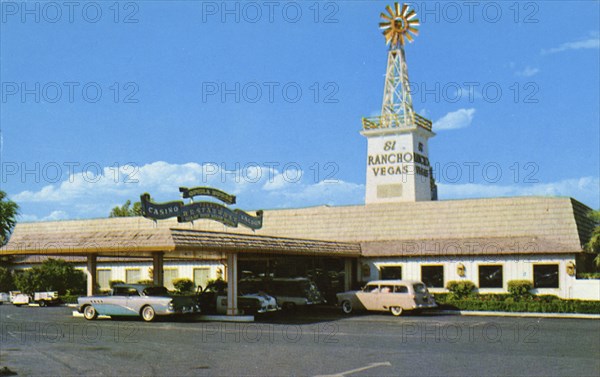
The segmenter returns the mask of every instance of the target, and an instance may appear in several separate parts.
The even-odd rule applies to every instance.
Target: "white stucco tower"
[[[419,23],[415,12],[406,5],[400,6],[395,2],[395,9],[387,7],[388,14],[381,13],[382,20],[380,24],[389,47],[385,84],[381,116],[362,119],[363,129],[361,134],[368,139],[365,204],[414,201],[437,200],[437,189],[433,179],[431,165],[429,160],[428,139],[436,135],[432,132],[432,122],[415,113],[412,104],[404,47],[405,38],[412,42],[414,35],[418,34],[416,27]]]

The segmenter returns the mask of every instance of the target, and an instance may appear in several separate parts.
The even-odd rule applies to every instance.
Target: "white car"
[[[341,305],[342,310],[345,314],[349,314],[356,310],[383,311],[389,311],[395,316],[400,316],[405,310],[426,309],[434,308],[437,306],[433,297],[428,291],[424,283],[412,280],[381,280],[368,282],[361,291],[351,291],[337,294],[338,303]]]
[[[12,304],[18,307],[23,305],[27,305],[30,303],[31,299],[32,298],[28,295],[23,293],[17,293],[12,299]]]
[[[0,305],[1,305],[5,302],[10,302],[10,296],[6,293],[2,292],[1,294],[0,292]]]

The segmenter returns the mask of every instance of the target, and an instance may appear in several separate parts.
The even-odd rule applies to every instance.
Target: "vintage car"
[[[198,287],[198,301],[204,312],[220,314],[226,314],[227,308],[227,283],[221,280],[218,280],[208,285],[203,291],[202,287]],[[250,293],[246,292],[241,288],[239,288],[238,303],[238,309],[244,313],[252,315],[265,313],[279,310],[276,299],[263,292]]]
[[[23,305],[27,305],[31,302],[31,298],[29,294],[18,292],[10,292],[12,293],[11,300],[12,304],[17,307],[19,307]]]
[[[115,284],[110,295],[104,295],[81,297],[78,298],[78,311],[83,314],[87,320],[94,320],[98,315],[117,316],[139,316],[146,321],[153,321],[158,316],[168,316],[178,314],[192,314],[200,312],[200,308],[193,297],[171,297],[165,287],[141,284]]]
[[[349,314],[356,310],[389,311],[395,316],[399,316],[406,310],[433,308],[437,306],[433,297],[428,291],[424,283],[419,281],[407,280],[382,280],[380,281],[372,281],[366,284],[362,290],[339,293],[337,295],[338,302],[341,306],[342,310],[345,314]]]
[[[240,290],[247,292],[265,292],[272,296],[276,299],[279,306],[286,310],[292,310],[296,307],[324,303],[325,301],[321,293],[314,282],[307,278],[271,278],[269,279],[242,279],[239,283]]]

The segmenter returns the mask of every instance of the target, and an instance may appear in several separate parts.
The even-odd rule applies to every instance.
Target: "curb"
[[[194,317],[201,321],[207,321],[230,322],[241,322],[243,323],[254,322],[254,316],[237,316],[215,315],[199,315]],[[72,313],[72,317],[80,318],[84,318],[84,315],[75,310]],[[97,319],[109,319],[112,317],[105,315],[98,315]]]
[[[443,314],[467,316],[481,316],[504,317],[526,317],[549,318],[561,318],[584,319],[600,319],[600,314],[567,313],[546,313],[524,312],[503,312],[481,311],[444,310],[440,310],[435,313]]]

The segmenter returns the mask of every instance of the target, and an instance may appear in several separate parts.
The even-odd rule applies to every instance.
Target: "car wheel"
[[[352,313],[353,309],[352,304],[351,302],[346,300],[342,302],[341,306],[343,313],[348,314]]]
[[[85,319],[89,320],[93,320],[97,318],[98,314],[96,310],[93,306],[90,305],[85,307],[83,312]]]
[[[40,307],[46,307],[47,305],[45,301],[40,301],[39,304]]]
[[[392,307],[391,306],[390,311],[394,316],[398,316],[402,315],[403,311],[402,307]]]
[[[156,315],[154,309],[150,306],[145,306],[142,310],[142,317],[144,321],[149,322],[153,321],[156,317]]]

